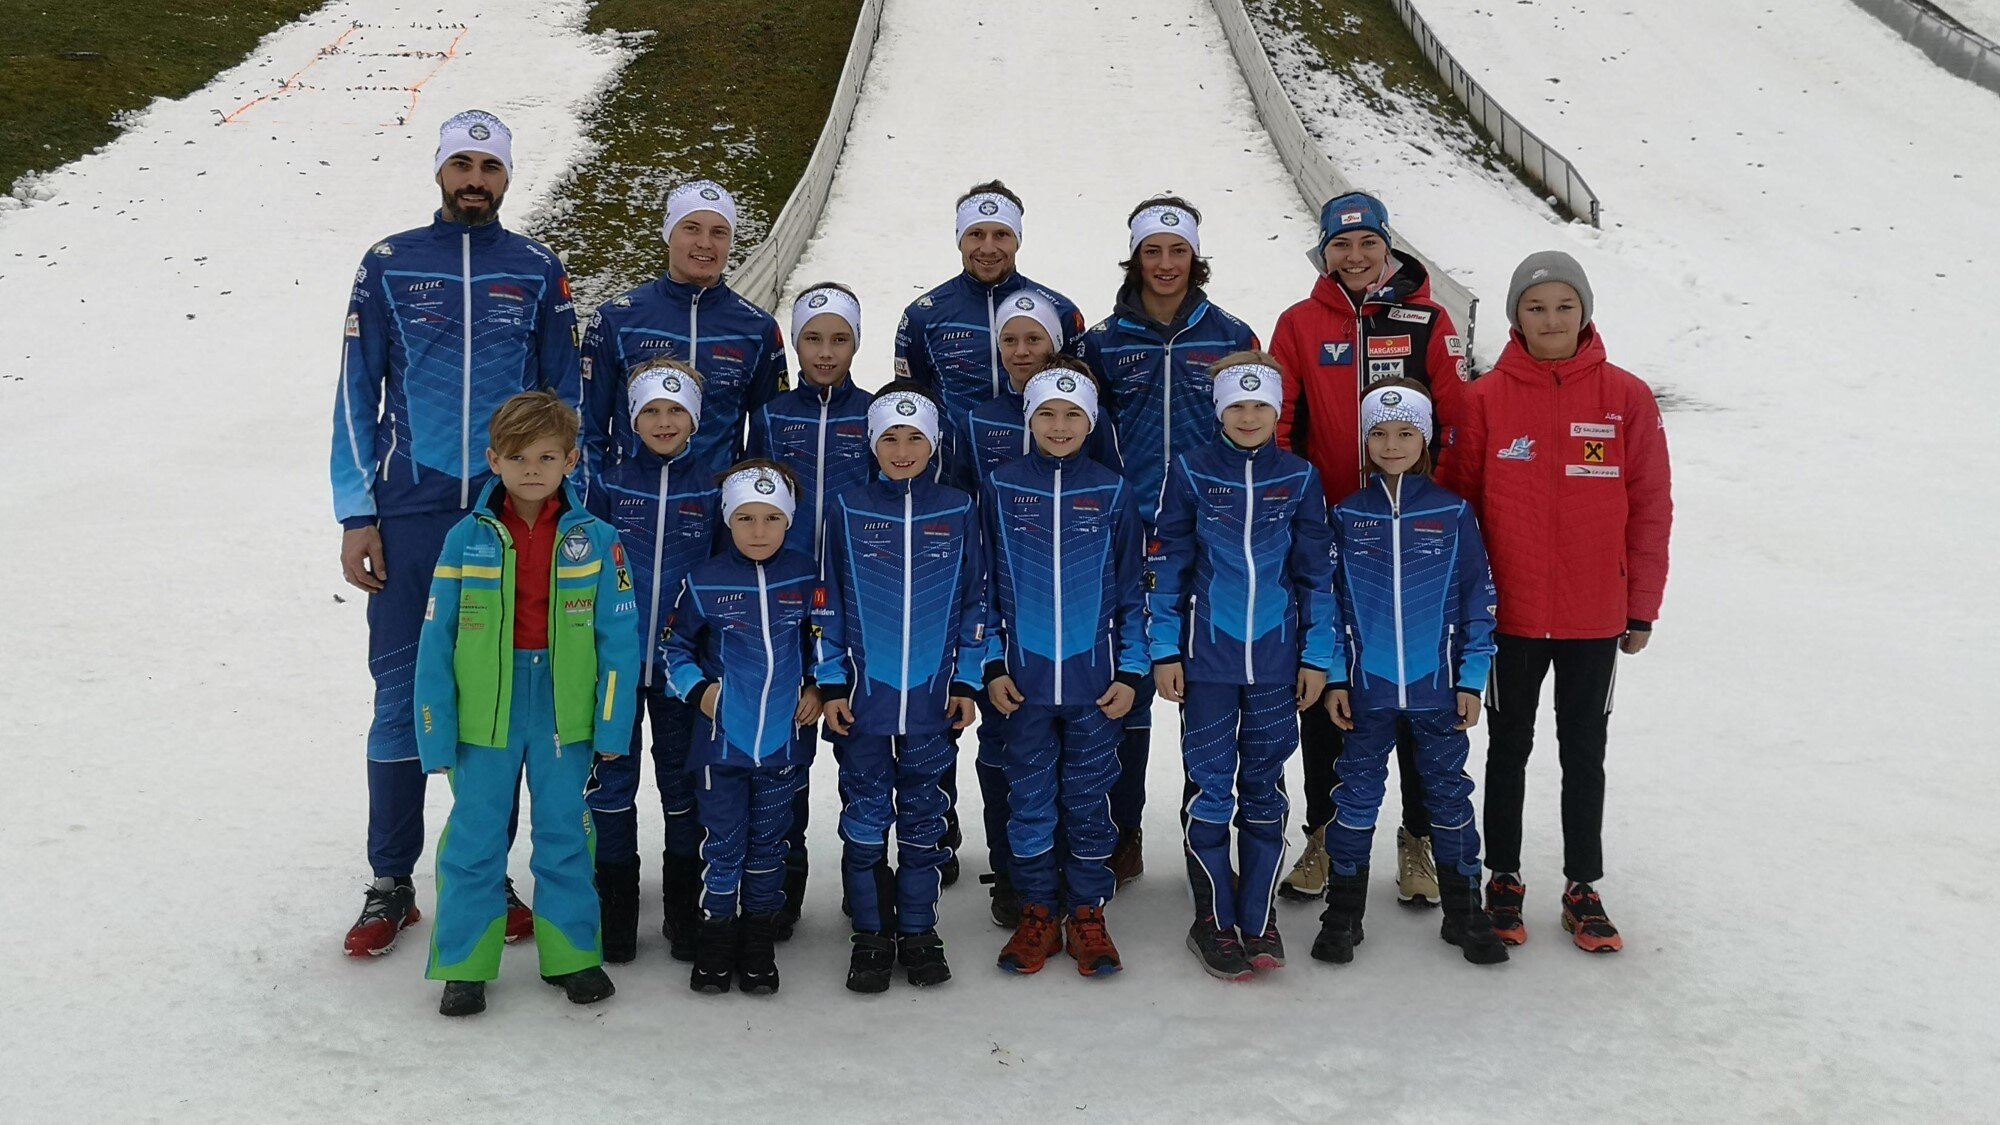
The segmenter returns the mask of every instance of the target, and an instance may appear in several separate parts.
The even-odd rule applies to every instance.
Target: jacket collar
[[[1568,359],[1551,361],[1537,359],[1530,354],[1518,329],[1510,330],[1510,338],[1496,366],[1512,377],[1536,385],[1567,385],[1596,373],[1606,363],[1606,348],[1596,327],[1593,323],[1582,330],[1576,354]]]
[[[1199,321],[1208,308],[1208,302],[1204,289],[1192,285],[1184,295],[1171,323],[1164,325],[1152,319],[1146,311],[1137,286],[1129,283],[1121,286],[1114,305],[1114,311],[1121,321],[1130,327],[1155,334],[1163,340],[1187,326]]]
[[[664,298],[678,305],[691,305],[699,300],[713,300],[732,293],[726,275],[719,279],[714,285],[705,287],[673,280],[670,274],[663,273],[653,283],[657,293]]]
[[[440,208],[435,212],[429,228],[434,237],[455,239],[469,233],[473,244],[481,247],[495,244],[505,238],[506,232],[500,219],[475,226],[447,219]]]
[[[1403,250],[1392,249],[1391,254],[1396,266],[1388,278],[1358,300],[1338,281],[1330,275],[1322,275],[1315,284],[1311,296],[1317,303],[1348,319],[1354,319],[1370,306],[1400,304],[1414,297],[1428,297],[1430,285],[1427,270],[1415,256]]]
[[[482,489],[473,511],[498,521],[504,509],[505,494],[500,478],[494,474]],[[561,514],[559,526],[567,527],[588,517],[571,481],[565,480],[559,494],[553,499],[558,503]]]

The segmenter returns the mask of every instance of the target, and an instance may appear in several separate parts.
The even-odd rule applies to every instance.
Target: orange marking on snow
[[[469,26],[460,28],[435,66],[416,83],[408,87],[409,99],[405,112],[399,121],[385,124],[405,125],[413,118],[422,88],[450,61],[455,58],[459,44],[469,30]]]
[[[337,50],[346,39],[362,26],[358,23],[352,23],[332,41],[322,47],[308,63],[283,81],[277,89],[246,102],[222,117],[221,124],[235,123],[240,116],[253,107],[290,92],[298,87],[300,78],[325,58]]]

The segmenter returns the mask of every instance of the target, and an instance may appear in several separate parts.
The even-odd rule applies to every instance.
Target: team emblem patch
[[[995,201],[988,199],[980,202],[978,209],[980,214],[989,216],[997,214],[999,209],[998,205]]]
[[[1352,343],[1343,341],[1341,342],[1327,342],[1322,344],[1321,366],[1348,366],[1352,361]]]
[[[394,252],[394,247],[390,244],[386,242],[378,242],[371,250],[375,255],[385,257],[392,256]]]
[[[1363,211],[1356,210],[1340,213],[1339,222],[1341,226],[1354,225],[1362,222],[1365,217]]]
[[[1180,221],[1178,214],[1172,211],[1167,211],[1161,215],[1159,220],[1162,225],[1170,227],[1177,226]]]
[[[904,416],[914,416],[917,412],[918,408],[914,402],[907,399],[902,399],[896,405],[897,413]]]
[[[576,528],[567,534],[561,542],[561,552],[564,558],[573,563],[580,562],[590,554],[590,540],[587,532],[581,528]]]
[[[1523,436],[1515,438],[1511,444],[1497,452],[1496,456],[1500,459],[1523,462],[1533,461],[1536,455],[1534,439]]]
[[[1073,377],[1065,375],[1058,378],[1056,385],[1060,391],[1067,392],[1073,392],[1076,388],[1076,383]]]
[[[349,314],[346,319],[344,333],[347,338],[357,338],[361,336],[358,314]]]
[[[719,193],[714,187],[705,187],[700,190],[699,194],[704,200],[711,201],[717,201],[721,198]]]
[[[1239,384],[1243,391],[1257,391],[1261,385],[1261,377],[1255,374],[1246,374],[1240,378]]]
[[[1025,311],[1029,311],[1033,309],[1035,304],[1034,299],[1024,296],[1019,298],[1015,302],[1015,308]]]
[[[1384,391],[1380,400],[1381,404],[1385,406],[1394,406],[1399,405],[1402,400],[1400,392],[1394,390]]]
[[[682,384],[678,375],[670,374],[662,378],[662,388],[671,393],[680,393],[682,389]]]
[[[815,293],[809,298],[807,303],[809,308],[820,308],[826,306],[828,298],[826,294],[822,293]]]
[[[754,483],[754,488],[758,493],[766,495],[775,494],[777,484],[768,477],[759,477]]]
[[[473,123],[468,130],[468,134],[473,140],[484,141],[489,139],[491,135],[490,129],[483,123]]]
[[[1606,448],[1605,442],[1601,440],[1585,440],[1583,444],[1583,458],[1586,463],[1602,464],[1605,460]]]

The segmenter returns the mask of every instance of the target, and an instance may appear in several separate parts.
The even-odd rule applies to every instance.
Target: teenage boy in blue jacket
[[[1089,373],[1055,367],[1028,380],[1022,397],[1036,449],[996,470],[982,492],[981,508],[993,557],[993,608],[989,620],[987,692],[1005,733],[1004,761],[1010,797],[1009,841],[1020,910],[1014,934],[998,956],[1002,970],[1033,974],[1057,951],[1066,948],[1086,977],[1113,974],[1123,966],[1105,925],[1104,910],[1116,887],[1108,862],[1116,840],[1106,796],[1117,773],[1117,746],[1139,682],[1149,668],[1145,653],[1141,535],[1128,488],[1119,474],[1084,455],[1086,441],[1098,418],[1097,388]]]
[[[587,493],[591,511],[618,529],[636,585],[646,654],[634,686],[652,729],[651,755],[665,824],[661,877],[664,906],[662,931],[676,960],[692,961],[696,942],[695,898],[699,887],[699,827],[686,763],[696,718],[692,706],[670,695],[665,670],[653,651],[684,574],[714,553],[721,526],[715,468],[699,462],[690,441],[699,430],[703,406],[701,380],[692,368],[675,360],[654,360],[635,372],[626,396],[629,421],[642,446],[637,453],[600,468]],[[640,871],[635,801],[640,787],[640,725],[635,722],[631,754],[600,762],[586,795],[597,830],[596,877],[603,914],[605,960],[622,964],[636,956]]]
[[[1194,791],[1186,810],[1186,856],[1197,916],[1187,941],[1206,971],[1220,979],[1240,979],[1285,963],[1272,905],[1284,853],[1284,764],[1298,746],[1298,712],[1317,702],[1338,657],[1338,610],[1332,587],[1334,563],[1323,488],[1312,465],[1273,443],[1283,384],[1277,367],[1266,353],[1243,351],[1217,361],[1213,397],[1222,432],[1214,443],[1176,457],[1166,482],[1150,554],[1151,654],[1159,693],[1182,706],[1185,762]],[[1230,830],[1233,817],[1241,868],[1231,864]]]
[[[869,435],[879,469],[874,479],[835,498],[828,517],[825,575],[843,603],[847,694],[830,693],[824,709],[839,763],[843,881],[855,933],[847,987],[860,993],[886,990],[894,961],[900,961],[911,984],[935,985],[951,977],[935,922],[943,866],[952,851],[945,837],[949,797],[945,784],[956,763],[953,732],[970,724],[985,649],[986,561],[974,499],[933,479],[931,467],[943,421],[938,406],[922,389],[901,381],[883,389],[869,409]],[[899,865],[888,865],[887,837],[894,826]]]
[[[733,976],[747,994],[775,992],[779,986],[774,950],[777,914],[784,904],[784,857],[793,791],[804,768],[795,729],[820,718],[819,683],[838,683],[841,667],[825,654],[840,644],[839,605],[829,597],[811,557],[782,546],[797,508],[789,473],[768,460],[738,463],[720,485],[727,542],[718,556],[693,568],[683,582],[660,649],[674,692],[701,712],[690,754],[702,833],[702,927],[689,987],[703,993],[727,992]]]

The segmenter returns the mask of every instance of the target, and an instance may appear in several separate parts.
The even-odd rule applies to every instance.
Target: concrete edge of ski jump
[[[731,287],[751,301],[775,314],[783,288],[820,221],[876,44],[884,0],[864,0],[831,109],[805,169],[764,239],[729,278]]]
[[[1257,114],[1306,205],[1308,216],[1316,221],[1320,207],[1331,198],[1356,190],[1308,131],[1282,85],[1241,0],[1212,0],[1212,5],[1252,99]],[[1429,270],[1434,297],[1450,311],[1470,345],[1475,333],[1478,297],[1391,227],[1395,243],[1418,257]]]
[[[1942,69],[2000,94],[2000,46],[1940,15],[1929,7],[1906,0],[1853,0],[1856,6],[1873,16],[1921,51]]]

